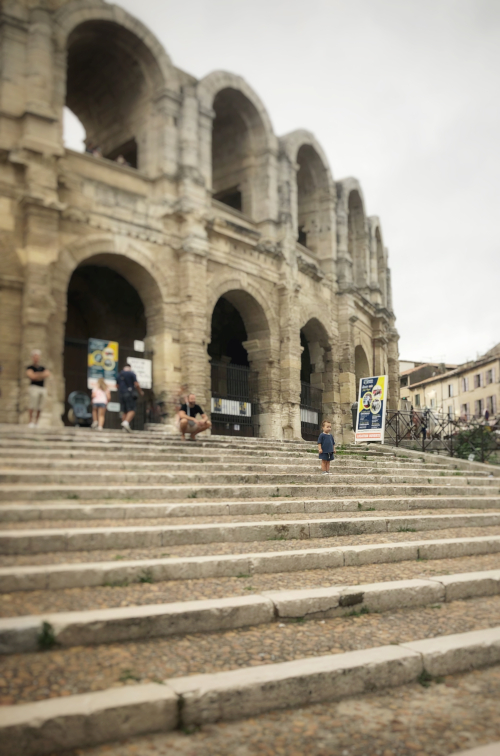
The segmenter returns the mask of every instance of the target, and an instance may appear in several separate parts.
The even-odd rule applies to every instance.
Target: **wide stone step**
[[[169,501],[198,498],[203,499],[243,499],[291,497],[296,498],[358,497],[365,498],[372,496],[392,497],[425,496],[487,496],[496,495],[500,492],[496,487],[483,484],[463,485],[442,482],[442,478],[437,478],[438,483],[411,484],[363,483],[341,484],[335,476],[318,476],[316,485],[282,483],[278,485],[255,484],[227,485],[135,485],[117,485],[116,481],[111,481],[109,486],[88,485],[10,484],[0,484],[0,501],[42,501],[60,499],[161,499]]]
[[[133,472],[161,472],[180,471],[193,474],[193,461],[186,458],[181,461],[160,461],[148,462],[132,459],[111,459],[108,454],[104,460],[100,454],[99,459],[91,460],[86,458],[65,460],[57,459],[36,459],[30,458],[23,461],[16,458],[0,457],[0,472],[57,470],[65,472],[72,471],[108,472],[112,470],[121,470]],[[213,472],[225,472],[244,473],[248,472],[271,473],[310,473],[319,471],[320,463],[317,457],[310,459],[301,457],[290,460],[270,459],[257,460],[253,462],[214,462],[201,459],[196,461],[196,473]],[[445,476],[466,476],[463,472],[444,471],[439,466],[418,464],[407,465],[385,463],[381,464],[364,462],[363,466],[358,463],[351,463],[335,460],[335,471],[344,474],[367,474],[375,471],[379,474],[398,474],[421,475],[429,473]],[[476,473],[473,477],[488,477],[487,473]]]
[[[384,612],[485,596],[500,595],[500,569],[488,571],[444,576],[428,579],[420,579],[291,591],[270,591],[260,594],[210,600],[136,606],[99,610],[44,614],[0,619],[0,654],[26,653],[39,650],[42,633],[49,633],[54,647],[65,648],[75,646],[134,641],[183,634],[214,632],[270,623],[286,619],[321,619],[348,615],[354,611],[362,613]]]
[[[127,520],[154,518],[226,517],[257,516],[262,515],[277,516],[281,515],[344,512],[379,511],[413,511],[423,509],[500,509],[500,496],[485,496],[478,497],[431,497],[344,499],[305,500],[293,499],[257,501],[207,502],[185,502],[165,504],[157,503],[142,503],[138,504],[115,502],[84,504],[64,502],[43,502],[35,504],[12,503],[0,505],[0,523],[24,523],[36,521],[67,520],[79,521],[108,519]]]
[[[19,591],[45,590],[134,583],[226,577],[250,576],[254,574],[296,572],[307,570],[340,568],[346,566],[387,563],[414,560],[456,558],[474,555],[500,553],[500,536],[496,535],[428,540],[402,541],[374,544],[358,545],[221,555],[145,559],[6,567],[0,568],[0,586],[3,593]]]
[[[434,676],[451,674],[500,662],[500,627],[351,652],[233,670],[226,672],[167,679],[161,684],[133,685],[127,687],[27,704],[0,707],[0,746],[4,754],[21,753],[25,756],[36,756],[121,739],[135,735],[240,718],[279,708],[296,707],[405,684],[415,681],[423,675]]]
[[[273,540],[309,540],[363,534],[373,534],[463,528],[494,527],[500,525],[500,513],[456,514],[441,515],[341,518],[288,520],[215,524],[156,526],[131,526],[88,528],[27,529],[0,531],[0,554],[31,554],[70,551],[87,551],[109,549],[124,549],[178,546],[192,544],[255,542]]]
[[[458,472],[450,475],[430,473],[424,475],[419,471],[404,471],[394,474],[379,470],[365,471],[355,471],[351,474],[336,470],[329,476],[322,475],[318,466],[316,470],[304,472],[259,471],[254,473],[232,472],[223,470],[207,472],[202,469],[189,472],[138,472],[106,470],[82,471],[78,469],[68,472],[64,470],[44,471],[31,470],[13,471],[0,470],[0,486],[16,484],[30,485],[35,484],[81,485],[91,481],[93,485],[113,485],[118,482],[122,485],[199,485],[203,486],[218,485],[246,485],[299,484],[304,485],[321,482],[324,477],[336,484],[389,484],[419,483],[424,479],[428,485],[458,485],[460,480],[463,486],[484,486],[498,491],[499,481],[481,476],[466,476]]]

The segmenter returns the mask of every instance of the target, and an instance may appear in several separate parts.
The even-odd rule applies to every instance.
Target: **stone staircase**
[[[329,476],[321,475],[314,443],[213,437],[191,443],[158,432],[131,434],[70,429],[41,431],[7,425],[0,430],[0,654],[0,754],[51,754],[151,733],[193,729],[210,723],[253,717],[269,711],[335,701],[482,668],[500,663],[500,478],[496,470],[468,462],[381,447],[346,447],[338,454]]]

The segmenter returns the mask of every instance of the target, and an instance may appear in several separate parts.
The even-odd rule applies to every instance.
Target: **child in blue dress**
[[[319,458],[321,461],[321,470],[322,474],[330,474],[330,462],[334,459],[335,443],[334,439],[331,433],[331,421],[324,420],[322,424],[322,431],[318,439],[318,448]]]

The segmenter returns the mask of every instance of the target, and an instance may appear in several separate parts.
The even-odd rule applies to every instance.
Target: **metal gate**
[[[301,382],[301,400],[300,404],[301,428],[302,438],[306,440],[316,441],[319,435],[322,412],[322,389],[317,388],[308,383]]]
[[[248,367],[212,361],[211,366],[211,411],[212,433],[216,435],[244,436],[249,437],[258,436],[259,427],[258,418],[257,387],[258,373]]]

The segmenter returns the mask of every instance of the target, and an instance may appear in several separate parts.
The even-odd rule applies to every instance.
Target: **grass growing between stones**
[[[42,624],[41,629],[39,633],[37,638],[38,646],[39,650],[44,651],[50,650],[54,648],[57,644],[57,643],[52,625],[48,622],[44,621]]]

